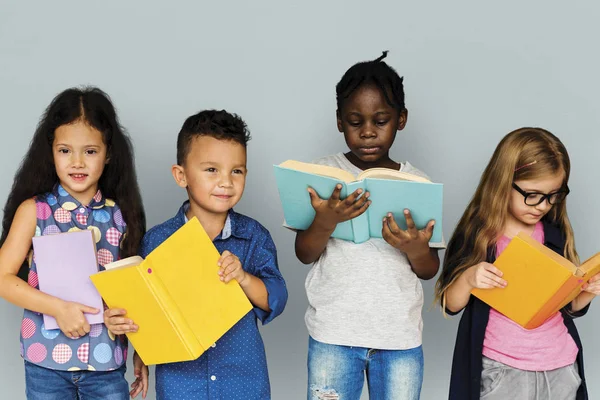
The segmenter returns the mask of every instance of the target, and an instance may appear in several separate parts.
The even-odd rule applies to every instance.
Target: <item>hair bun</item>
[[[374,60],[374,62],[379,62],[383,60],[385,58],[386,58],[389,51],[387,50],[385,51],[383,51],[381,56]]]

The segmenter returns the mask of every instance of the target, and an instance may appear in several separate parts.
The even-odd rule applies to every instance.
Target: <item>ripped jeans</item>
[[[308,364],[308,400],[360,400],[366,374],[369,399],[374,400],[419,400],[423,377],[423,357],[422,346],[406,350],[382,350],[326,344],[309,337]]]

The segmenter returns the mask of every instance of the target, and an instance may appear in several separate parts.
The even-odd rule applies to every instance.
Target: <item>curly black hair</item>
[[[336,86],[336,98],[338,111],[341,112],[344,101],[351,96],[355,90],[364,85],[374,85],[382,91],[387,103],[399,112],[405,111],[405,97],[403,84],[403,80],[394,69],[382,61],[387,55],[388,51],[384,51],[380,57],[374,60],[357,63],[347,70],[339,82]]]
[[[229,140],[234,141],[246,147],[251,137],[246,124],[237,114],[233,114],[223,110],[204,110],[187,118],[182,127],[178,135],[177,142],[177,164],[182,165],[185,161],[185,159],[190,150],[190,145],[193,138],[200,136],[209,136],[221,140]]]

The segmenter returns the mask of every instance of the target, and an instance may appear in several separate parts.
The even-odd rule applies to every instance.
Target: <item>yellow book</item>
[[[503,288],[485,289],[474,289],[471,293],[495,309],[526,329],[534,329],[543,324],[547,319],[572,301],[581,291],[581,286],[593,276],[600,272],[600,253],[595,254],[578,267],[571,262],[524,233],[520,233],[512,239],[506,248],[495,261],[494,265],[503,272],[503,277],[507,282],[507,286]]]
[[[139,327],[138,332],[126,334],[145,364],[149,365],[193,360],[199,357],[224,334],[252,309],[252,305],[237,282],[233,280],[226,284],[219,280],[217,261],[221,256],[195,216],[147,256],[145,260],[140,257],[131,257],[106,265],[106,270],[93,275],[90,278],[110,308],[124,308],[128,315]]]

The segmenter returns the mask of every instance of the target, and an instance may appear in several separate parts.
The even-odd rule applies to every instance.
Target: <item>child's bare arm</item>
[[[309,228],[304,231],[299,231],[296,236],[295,249],[297,258],[304,264],[309,264],[317,260],[323,252],[331,235],[336,228],[337,224],[354,218],[364,213],[370,204],[368,192],[359,198],[363,191],[359,189],[343,200],[340,199],[342,185],[338,184],[334,190],[330,198],[326,200],[320,199],[316,192],[311,188],[308,189],[310,195],[311,203],[316,213],[313,221]]]
[[[83,313],[98,313],[100,310],[77,303],[64,301],[53,296],[48,295],[32,287],[17,276],[19,270],[23,262],[27,257],[31,247],[32,238],[35,234],[36,220],[36,202],[32,199],[24,202],[18,208],[14,218],[7,238],[0,250],[0,296],[20,307],[55,317],[60,328],[68,337],[81,337],[90,331],[90,327]]]

